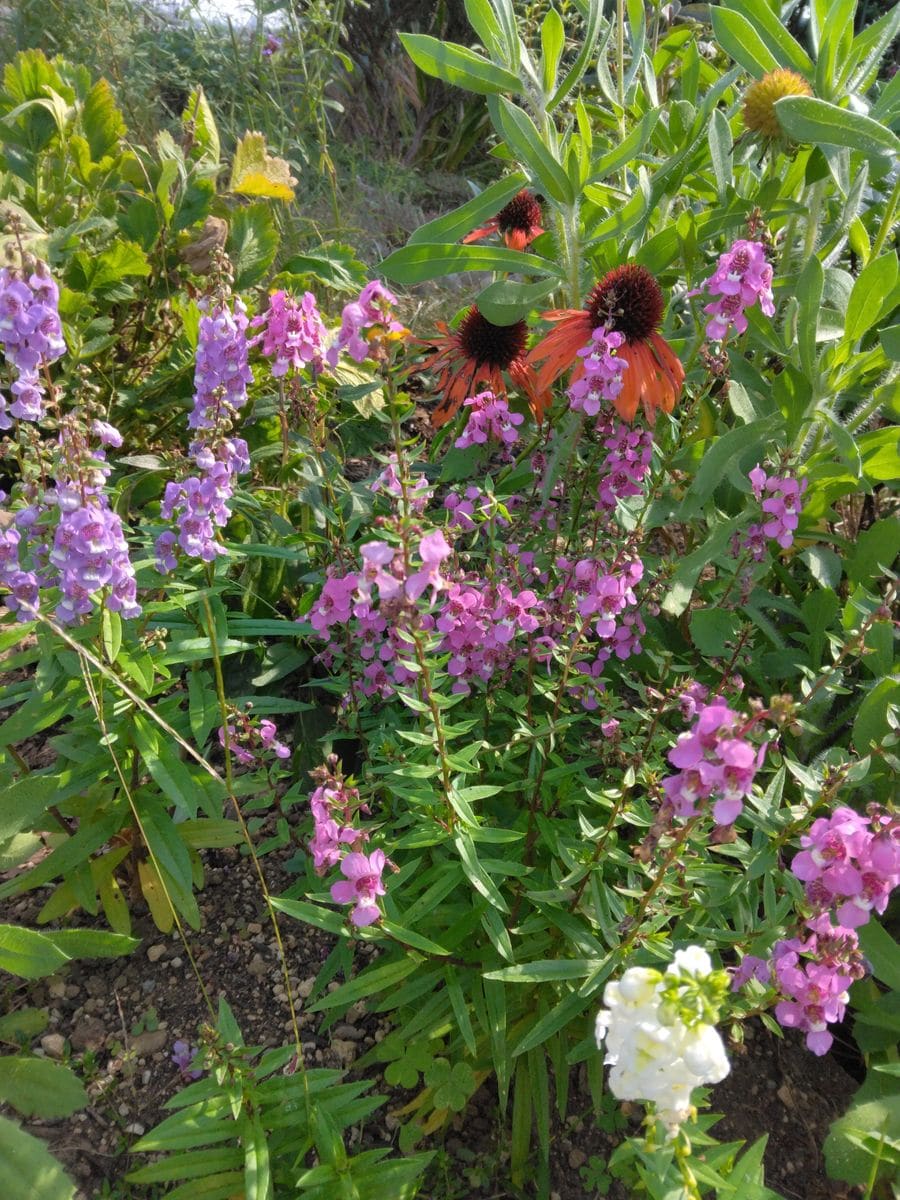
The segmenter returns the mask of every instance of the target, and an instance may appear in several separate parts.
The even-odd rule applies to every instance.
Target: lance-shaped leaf
[[[413,284],[459,272],[470,271],[498,271],[561,276],[558,266],[546,259],[502,247],[471,245],[421,243],[409,245],[394,252],[379,265],[379,273],[401,284]]]
[[[400,40],[415,65],[426,74],[458,87],[478,94],[489,95],[508,93],[518,94],[522,88],[521,82],[516,75],[479,54],[460,45],[442,41],[429,35],[401,33]]]
[[[814,97],[794,96],[778,100],[775,106],[780,124],[793,139],[800,142],[844,146],[862,153],[869,158],[879,157],[886,158],[900,152],[900,139],[883,125],[869,117],[840,108],[828,102]]]

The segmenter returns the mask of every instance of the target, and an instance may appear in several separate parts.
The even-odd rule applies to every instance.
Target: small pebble
[[[155,963],[162,957],[166,949],[166,945],[161,943],[150,946],[147,950],[147,958],[151,963]]]

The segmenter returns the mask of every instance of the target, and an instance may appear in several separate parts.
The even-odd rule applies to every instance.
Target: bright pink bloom
[[[470,409],[465,428],[454,444],[456,448],[467,448],[473,445],[485,444],[489,441],[496,441],[501,443],[503,447],[509,447],[519,439],[515,428],[524,422],[524,415],[509,411],[507,399],[503,396],[496,396],[490,391],[485,391],[464,400],[464,406]]]
[[[381,878],[386,860],[383,850],[377,849],[368,856],[358,852],[349,853],[340,863],[340,868],[346,879],[331,886],[331,898],[337,903],[355,905],[350,915],[351,922],[357,926],[368,926],[379,920],[382,915],[375,898],[387,893]]]
[[[774,300],[772,290],[773,271],[766,258],[765,248],[760,242],[737,240],[728,252],[720,256],[716,270],[703,285],[710,294],[720,298],[705,306],[704,311],[712,317],[706,327],[706,336],[712,340],[723,340],[732,324],[740,335],[747,330],[746,308],[758,302],[762,312],[769,316],[774,315]]]
[[[441,577],[440,568],[443,560],[451,554],[451,548],[441,530],[436,530],[420,539],[419,554],[422,560],[422,569],[409,576],[405,584],[407,597],[415,602],[429,586],[432,590],[432,604],[440,591],[448,586],[446,580]]]

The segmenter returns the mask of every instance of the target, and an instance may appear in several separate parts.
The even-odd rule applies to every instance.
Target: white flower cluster
[[[657,1116],[673,1131],[690,1115],[692,1090],[701,1084],[720,1082],[731,1070],[722,1040],[714,1026],[701,1020],[685,1021],[685,1010],[694,1010],[690,1001],[703,991],[703,980],[714,973],[711,961],[706,951],[694,946],[678,952],[664,975],[655,969],[636,967],[626,970],[620,981],[608,983],[603,994],[606,1008],[600,1011],[596,1021],[597,1046],[606,1041],[605,1063],[611,1066],[610,1088],[619,1099],[650,1101],[656,1105]]]

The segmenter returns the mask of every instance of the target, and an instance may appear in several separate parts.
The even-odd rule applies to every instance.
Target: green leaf
[[[431,955],[440,956],[446,956],[451,952],[447,949],[416,932],[403,927],[384,918],[379,924],[379,928],[392,937],[402,943]]]
[[[775,105],[779,122],[793,140],[815,145],[826,144],[846,147],[860,152],[869,158],[896,156],[900,150],[900,139],[884,126],[871,118],[845,109],[815,97],[796,96],[779,99]]]
[[[279,242],[270,206],[263,202],[237,208],[230,214],[230,223],[226,249],[235,269],[235,287],[240,290],[249,287],[260,281],[274,260]]]
[[[0,1057],[0,1100],[10,1104],[24,1117],[59,1118],[68,1116],[87,1105],[88,1097],[83,1085],[71,1069],[64,1065],[47,1059],[18,1056]]]
[[[686,495],[682,512],[683,516],[694,515],[711,496],[732,464],[743,473],[764,458],[766,443],[781,428],[783,421],[780,414],[774,415],[731,429],[715,440],[703,456],[701,463]]]
[[[485,973],[483,978],[512,983],[536,983],[585,978],[602,965],[602,959],[549,959],[519,964]]]
[[[561,276],[557,265],[546,259],[503,247],[472,245],[414,243],[395,251],[379,264],[379,273],[402,284],[410,285],[454,273],[468,271],[498,271]]]
[[[723,50],[756,79],[782,65],[749,20],[738,12],[714,6],[709,12],[716,40]]]
[[[368,278],[367,268],[358,260],[354,248],[342,242],[330,241],[324,243],[315,251],[307,251],[294,255],[285,262],[275,282],[292,277],[310,277],[337,291],[356,293],[362,288]]]
[[[900,523],[895,518],[889,517],[880,520],[859,535],[854,552],[847,567],[847,574],[851,584],[869,586],[874,580],[882,576],[885,570],[889,570],[900,552]]]
[[[119,140],[125,136],[127,131],[124,119],[115,102],[111,88],[106,79],[101,78],[93,86],[85,99],[81,112],[81,122],[90,150],[92,160],[96,163],[106,156],[114,154],[118,150]]]
[[[0,1160],[3,1164],[4,1194],[7,1200],[74,1200],[75,1186],[47,1149],[45,1142],[27,1133],[16,1123],[0,1116]]]
[[[52,930],[44,934],[61,951],[69,958],[112,958],[131,953],[140,944],[138,939],[104,930],[82,929]]]
[[[888,709],[900,710],[900,677],[882,679],[867,693],[860,706],[853,724],[853,744],[859,754],[864,754],[880,744],[891,732],[891,725],[888,720]]]
[[[497,131],[506,141],[520,162],[530,169],[546,194],[561,204],[571,204],[574,199],[574,190],[569,176],[548,148],[530,117],[525,111],[501,95],[488,100],[488,108]]]
[[[425,242],[445,244],[455,242],[480,226],[482,222],[495,216],[527,183],[527,177],[521,172],[514,173],[490,185],[478,194],[454,210],[419,227],[409,238],[408,245]]]
[[[727,117],[720,109],[715,109],[711,116],[708,137],[711,161],[716,180],[719,199],[724,201],[733,176],[733,141]]]
[[[900,947],[891,935],[876,920],[870,920],[857,931],[862,952],[871,964],[873,975],[896,992],[900,992]]]
[[[69,955],[55,945],[48,935],[19,926],[0,925],[0,968],[21,978],[36,979],[52,974],[69,959]]]
[[[323,1011],[333,1008],[346,1008],[360,1000],[373,996],[396,986],[419,966],[422,960],[413,955],[408,955],[400,960],[366,969],[354,978],[331,993],[322,997],[312,1005],[307,1007],[306,1011]]]
[[[824,273],[819,257],[815,253],[810,256],[801,273],[797,285],[799,304],[797,327],[799,355],[801,366],[807,378],[811,380],[816,377],[816,344],[817,326],[824,283]]]
[[[178,834],[177,827],[159,799],[144,792],[138,792],[135,796],[135,803],[140,819],[142,832],[162,877],[162,881],[171,901],[194,929],[199,929],[201,922],[200,914],[193,892],[191,862],[187,847]]]
[[[843,339],[850,344],[854,344],[878,321],[884,306],[892,295],[898,277],[898,260],[896,252],[892,252],[869,262],[855,281],[847,306]]]
[[[768,3],[759,3],[759,0],[725,0],[724,7],[741,15],[753,25],[755,31],[782,66],[789,67],[805,76],[811,76],[813,69],[813,62],[797,41],[790,35],[779,17],[772,9]]]
[[[551,7],[544,18],[541,27],[541,44],[542,50],[541,71],[544,91],[548,94],[553,90],[556,84],[558,68],[565,45],[565,29],[562,19],[556,9]]]
[[[145,1184],[203,1177],[213,1174],[238,1168],[242,1162],[242,1155],[238,1146],[226,1146],[202,1150],[193,1150],[186,1153],[171,1155],[160,1161],[128,1173],[126,1177],[129,1182]]]
[[[186,129],[190,127],[193,134],[193,143],[201,152],[200,156],[215,166],[219,165],[221,155],[219,134],[213,112],[202,87],[198,86],[191,93],[182,116],[182,122]]]
[[[900,478],[900,426],[894,425],[866,433],[858,438],[858,447],[866,477],[873,482],[897,482]]]
[[[524,317],[556,288],[558,282],[554,279],[546,279],[530,284],[526,284],[511,280],[503,280],[490,284],[477,296],[476,305],[484,317],[495,325],[502,326],[511,325]]]
[[[661,109],[652,107],[626,137],[591,164],[591,173],[589,182],[595,182],[611,176],[622,167],[630,163],[642,150],[652,135],[659,118]]]
[[[612,22],[605,22],[602,16],[602,4],[594,0],[590,0],[585,9],[581,5],[584,23],[578,55],[559,87],[547,105],[547,113],[552,112],[578,83],[582,78],[590,63],[603,54],[613,28]]]
[[[475,890],[486,899],[494,907],[502,912],[508,912],[508,906],[493,881],[480,864],[474,845],[469,835],[458,827],[454,834],[454,841],[464,873]]]
[[[690,620],[691,639],[702,655],[709,657],[723,657],[726,653],[729,643],[734,643],[739,635],[741,624],[740,618],[737,613],[719,608],[697,609],[692,612]]]
[[[874,1154],[865,1141],[860,1145],[860,1139],[875,1138],[876,1144],[881,1134],[889,1143],[900,1138],[900,1094],[895,1092],[864,1100],[859,1099],[869,1087],[868,1078],[848,1112],[832,1124],[823,1146],[827,1172],[830,1178],[864,1186],[870,1182]],[[882,1159],[882,1170],[893,1175],[893,1169],[888,1157]]]
[[[3,785],[3,801],[0,807],[0,845],[26,827],[34,827],[55,797],[56,771],[37,773],[33,772],[12,783]]]
[[[483,95],[510,93],[517,94],[523,90],[518,76],[502,67],[496,65],[483,56],[462,46],[422,34],[401,33],[398,38],[416,66],[426,74],[468,91]]]

